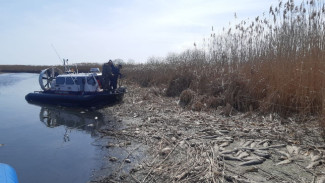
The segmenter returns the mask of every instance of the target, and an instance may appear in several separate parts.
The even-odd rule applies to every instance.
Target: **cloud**
[[[0,60],[0,64],[16,63],[29,64],[57,63],[57,57],[50,45],[54,44],[61,56],[76,62],[85,61],[103,62],[110,58],[133,59],[137,61],[143,61],[152,56],[165,56],[168,52],[179,51],[184,48],[193,47],[193,43],[201,40],[210,33],[212,26],[220,30],[233,20],[235,11],[240,16],[254,16],[261,11],[267,11],[272,1],[266,0],[235,0],[231,2],[220,0],[153,0],[149,1],[141,0],[130,0],[126,1],[114,0],[97,0],[91,1],[69,0],[46,1],[36,0],[24,1],[13,0],[0,2],[0,41],[0,49],[4,50],[3,56],[7,60]]]

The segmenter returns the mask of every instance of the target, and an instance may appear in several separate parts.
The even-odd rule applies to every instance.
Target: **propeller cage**
[[[51,89],[51,84],[54,79],[60,74],[62,74],[62,71],[60,69],[53,67],[54,68],[49,68],[42,70],[39,76],[39,82],[40,86],[42,89],[42,90],[46,91]]]

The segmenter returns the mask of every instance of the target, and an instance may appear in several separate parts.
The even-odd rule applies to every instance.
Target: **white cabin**
[[[63,92],[93,92],[100,91],[99,76],[98,74],[94,73],[80,73],[76,74],[67,74],[59,75],[52,81],[50,90],[54,91]]]

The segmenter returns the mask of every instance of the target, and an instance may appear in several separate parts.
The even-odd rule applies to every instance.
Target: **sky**
[[[211,34],[212,25],[215,31],[221,31],[223,27],[229,27],[229,23],[234,21],[234,12],[241,19],[253,18],[267,12],[272,4],[276,4],[279,0],[148,0],[0,0],[0,64],[47,65],[63,64],[60,59],[66,58],[71,63],[91,62],[102,63],[110,60],[121,59],[127,62],[143,63],[152,57],[164,57],[171,53],[179,53],[188,49],[193,49],[194,42],[198,43]]]

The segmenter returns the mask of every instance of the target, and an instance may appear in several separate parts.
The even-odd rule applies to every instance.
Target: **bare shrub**
[[[236,109],[240,111],[247,111],[249,110],[249,106],[255,106],[256,109],[258,104],[257,100],[254,95],[251,94],[251,91],[249,87],[247,82],[246,82],[240,77],[236,75],[232,75],[225,85],[225,89],[224,93],[225,99],[225,103],[228,103]]]
[[[192,104],[191,109],[194,111],[202,111],[204,107],[205,107],[203,103],[199,101],[196,101]]]
[[[183,91],[189,87],[192,81],[192,77],[189,73],[188,75],[176,75],[170,80],[166,91],[166,95],[172,97],[179,96],[181,93]]]
[[[193,101],[194,97],[194,93],[191,89],[187,89],[183,91],[182,91],[180,95],[180,99],[179,104],[184,107],[191,103]]]
[[[205,102],[208,108],[211,108],[216,109],[220,106],[224,106],[225,105],[225,101],[224,98],[220,97],[209,96],[206,100]]]

